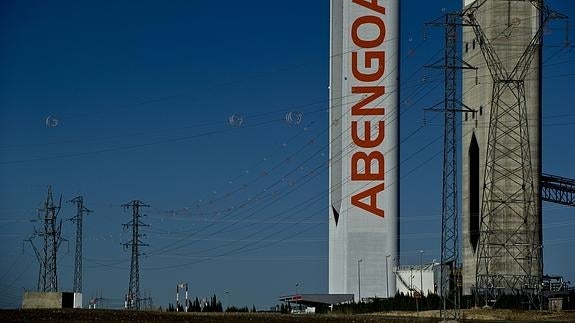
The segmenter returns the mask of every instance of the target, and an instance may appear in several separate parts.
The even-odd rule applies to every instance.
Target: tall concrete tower
[[[329,292],[333,294],[354,294],[356,301],[367,297],[386,297],[394,295],[396,289],[393,267],[398,261],[399,175],[399,134],[398,88],[399,72],[399,0],[370,1],[360,0],[331,0],[330,91],[330,140],[329,183],[330,187],[329,206]]]
[[[464,0],[465,9],[472,12],[477,28],[465,27],[463,34],[463,60],[478,68],[477,72],[470,70],[463,70],[463,103],[476,110],[475,114],[467,111],[463,116],[462,153],[463,293],[469,295],[478,283],[501,291],[524,288],[541,274],[541,209],[539,192],[541,168],[541,67],[539,42],[541,19],[540,12],[532,1],[486,0]]]

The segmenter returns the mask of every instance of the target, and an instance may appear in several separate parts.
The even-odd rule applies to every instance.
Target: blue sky
[[[99,1],[3,1],[0,5],[0,255],[0,307],[18,307],[23,290],[36,288],[38,264],[29,245],[22,245],[39,223],[32,222],[46,195],[48,185],[66,201],[83,194],[87,207],[95,211],[84,220],[84,298],[103,296],[115,307],[128,288],[130,253],[120,246],[131,237],[122,227],[131,217],[120,205],[136,198],[152,206],[145,210],[146,234],[140,273],[142,291],[149,291],[156,304],[164,306],[173,301],[176,283],[189,281],[191,295],[201,297],[217,294],[227,304],[265,308],[275,304],[277,296],[298,292],[327,292],[327,203],[329,15],[329,1],[236,1],[212,2],[172,1],[165,3],[150,1],[103,2]],[[442,101],[442,72],[422,68],[442,57],[443,30],[423,27],[428,22],[461,5],[457,0],[426,1],[406,0],[402,2],[401,63],[401,263],[418,263],[421,249],[425,263],[439,258],[440,233],[442,118],[422,111]],[[545,34],[543,86],[543,172],[575,178],[575,154],[571,140],[575,125],[574,100],[575,62],[573,49],[560,47],[565,38],[564,23],[552,23]],[[545,272],[565,275],[567,279],[575,280],[575,259],[566,256],[575,243],[573,209],[544,203]],[[69,241],[60,247],[59,288],[72,290],[75,228],[65,220],[62,233]],[[575,8],[570,1],[556,0],[548,4],[575,18]],[[74,217],[73,205],[63,202],[60,219]],[[58,120],[57,127],[45,127],[48,115]],[[289,117],[301,116],[301,122],[288,122]]]

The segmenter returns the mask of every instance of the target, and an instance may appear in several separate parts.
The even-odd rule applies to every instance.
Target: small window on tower
[[[481,117],[483,110],[483,106],[480,106],[479,109],[479,114]]]

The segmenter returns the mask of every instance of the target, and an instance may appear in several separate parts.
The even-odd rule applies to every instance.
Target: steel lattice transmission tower
[[[127,308],[139,310],[141,308],[139,266],[139,258],[140,254],[139,249],[140,246],[148,246],[142,242],[140,238],[144,236],[144,235],[140,233],[139,228],[143,226],[149,226],[141,221],[140,207],[150,207],[138,200],[134,200],[121,206],[132,209],[132,220],[124,225],[125,228],[132,227],[132,238],[130,242],[124,244],[124,247],[131,247],[131,263],[129,289],[126,298],[127,304]]]
[[[525,87],[526,77],[529,73],[531,64],[538,53],[544,27],[549,20],[558,16],[546,7],[541,0],[521,1],[514,1],[515,4],[534,7],[539,17],[538,27],[519,58],[513,61],[501,59],[491,41],[486,35],[476,16],[480,9],[488,0],[478,0],[464,11],[464,17],[472,28],[493,81],[490,116],[486,156],[476,269],[476,291],[484,297],[486,302],[497,300],[499,295],[509,293],[532,295],[529,290],[533,291],[540,282],[542,273],[541,254],[540,220],[537,213],[538,203],[536,199],[535,184],[538,175],[533,172]],[[504,32],[511,35],[512,21]],[[506,4],[511,12],[511,2],[507,0]]]
[[[459,286],[458,279],[460,275],[459,264],[458,221],[457,184],[457,113],[462,112],[472,112],[475,111],[465,106],[458,97],[458,71],[462,69],[477,69],[461,60],[458,54],[458,27],[462,26],[462,14],[451,13],[427,25],[445,27],[445,51],[443,59],[429,67],[444,69],[445,90],[443,108],[433,108],[428,110],[444,112],[443,176],[442,185],[442,227],[441,250],[441,271],[440,291],[442,298],[442,305],[440,313],[442,321],[457,321],[461,319]]]
[[[78,293],[82,293],[82,241],[83,217],[85,213],[93,212],[85,207],[83,203],[83,196],[78,196],[69,201],[70,202],[76,204],[77,213],[74,217],[68,220],[76,223],[76,242],[75,259],[74,276],[73,291]]]
[[[41,292],[54,292],[58,291],[57,267],[57,253],[60,245],[63,240],[61,237],[61,220],[59,223],[57,218],[61,207],[61,198],[57,207],[54,203],[51,185],[48,188],[48,194],[42,209],[38,210],[38,219],[43,222],[43,230],[39,231],[35,229],[32,237],[26,240],[30,243],[34,251],[40,266],[37,286],[37,290]],[[43,246],[40,252],[36,247],[33,241],[34,237],[43,237]]]

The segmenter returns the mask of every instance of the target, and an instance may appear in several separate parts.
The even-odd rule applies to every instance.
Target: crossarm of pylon
[[[493,51],[493,48],[488,38],[487,38],[475,16],[475,13],[477,10],[485,1],[473,7],[473,9],[466,10],[465,15],[477,39],[482,53],[486,61],[489,70],[492,77],[494,81],[498,80],[502,80],[507,78],[507,74],[501,63],[501,60],[495,51]]]

